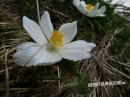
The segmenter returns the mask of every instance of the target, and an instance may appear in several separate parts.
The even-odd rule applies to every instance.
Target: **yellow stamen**
[[[90,11],[92,9],[92,5],[91,4],[87,4],[87,6],[85,7],[87,11]]]
[[[59,32],[55,30],[55,31],[50,32],[52,33],[52,35],[49,40],[50,45],[49,48],[52,49],[56,50],[57,49],[61,47],[62,45],[63,47],[63,35]]]

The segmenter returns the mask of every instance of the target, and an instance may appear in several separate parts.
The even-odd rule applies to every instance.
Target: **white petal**
[[[46,42],[47,44],[47,41],[41,29],[37,23],[30,19],[25,16],[23,18],[23,26],[29,34],[33,39],[33,40],[41,45],[45,44]]]
[[[82,14],[86,14],[87,12],[87,11],[84,6],[85,6],[85,2],[83,1],[80,2],[80,0],[73,0],[73,4]]]
[[[94,8],[96,10],[98,10],[99,6],[99,2],[97,2]]]
[[[93,9],[88,12],[88,16],[93,17],[97,16],[98,15],[98,11],[99,3],[98,1],[97,3]]]
[[[78,8],[81,13],[86,15],[88,12],[85,7],[87,6],[85,2],[83,1],[81,1],[79,8]]]
[[[87,53],[92,50],[92,48],[96,47],[97,46],[93,43],[88,43],[84,41],[80,40],[77,41],[73,42],[72,42],[68,44],[67,44],[58,50],[58,54],[64,58],[67,59],[75,61],[84,59],[92,57],[91,56],[91,54]]]
[[[14,57],[14,59],[16,63],[17,64],[23,66],[27,63],[26,67],[27,66],[42,65],[42,66],[46,65],[50,65],[60,61],[62,58],[55,52],[50,52],[47,50],[47,46],[45,45],[42,49],[41,46],[36,43],[28,42],[25,43],[21,44],[17,47],[17,50],[13,57]]]
[[[98,13],[99,15],[104,13],[106,9],[106,6],[102,6],[98,11]]]
[[[72,42],[64,46],[63,48],[67,47],[68,48],[75,49],[79,49],[86,52],[89,52],[95,47],[97,46],[93,43],[90,43],[83,40],[78,40],[73,42]]]
[[[105,15],[107,14],[101,14],[98,16],[103,17],[107,16]]]
[[[72,39],[76,36],[77,32],[77,21],[74,21],[74,22],[61,25],[61,26],[58,31],[63,34],[61,35],[65,35],[63,37],[63,43],[66,44],[70,42],[71,40],[72,42]]]
[[[48,39],[50,38],[52,34],[51,33],[54,29],[53,30],[53,25],[52,25],[49,13],[46,11],[45,11],[43,15],[41,17],[40,25],[43,32]]]
[[[81,6],[82,4],[84,8],[87,6],[85,2],[83,1],[79,2],[81,3]]]
[[[98,13],[99,12],[92,13],[94,12],[89,12],[87,15],[87,16],[92,17],[97,17]]]
[[[76,8],[77,7],[80,5],[80,0],[73,0],[73,4]]]

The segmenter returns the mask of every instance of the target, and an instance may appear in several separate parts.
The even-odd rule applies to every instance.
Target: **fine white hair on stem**
[[[39,4],[38,0],[36,0],[37,5],[37,9],[38,19],[39,25],[40,23],[40,17],[39,8]]]
[[[9,75],[7,62],[8,50],[6,51],[5,60],[5,64],[6,76],[6,97],[9,97]]]

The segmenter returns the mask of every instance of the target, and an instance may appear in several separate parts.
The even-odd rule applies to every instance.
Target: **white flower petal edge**
[[[98,16],[104,17],[107,15],[105,14],[101,14]]]
[[[43,34],[42,30],[41,29],[37,23],[25,16],[23,16],[23,26],[29,34],[34,40],[36,42],[40,44],[41,45],[45,44],[46,42],[47,44],[47,41],[44,35]]]
[[[45,46],[41,48],[41,46],[39,44],[31,42],[25,42],[27,43],[23,43],[17,46],[17,50],[13,57],[16,64],[21,65],[19,66],[24,66],[24,65],[28,67],[29,66],[42,65],[42,66],[46,65],[50,65],[60,61],[60,60],[63,58],[59,56],[55,51],[51,52],[48,51],[46,46]],[[38,53],[35,52],[39,51],[38,52]]]
[[[88,43],[82,40],[77,40],[79,41],[70,42],[72,43],[67,44],[61,48],[57,51],[59,55],[66,59],[67,59],[71,60],[76,61],[84,59],[92,57],[91,56],[90,52],[89,54],[88,52],[92,50],[95,46],[96,47],[97,46],[93,43]]]
[[[72,41],[75,36],[76,36],[77,32],[77,21],[75,21],[71,23],[67,23],[62,25],[61,26],[58,31],[61,33],[62,33],[63,37],[63,44],[66,44]]]
[[[102,6],[98,11],[98,13],[99,15],[105,12],[106,8],[106,6]]]
[[[54,29],[52,24],[51,21],[49,13],[48,13],[46,10],[42,16],[41,15],[40,25],[43,32],[48,39],[50,38],[52,34],[51,33]]]
[[[80,4],[80,0],[73,0],[73,3],[77,8]]]
[[[97,11],[99,7],[99,3],[100,4],[98,1],[93,9],[94,10],[96,10]]]

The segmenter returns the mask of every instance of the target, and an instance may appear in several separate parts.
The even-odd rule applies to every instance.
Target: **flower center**
[[[91,4],[87,4],[87,6],[85,7],[87,11],[90,11],[92,9],[92,5]]]
[[[52,33],[52,35],[49,40],[48,40],[50,44],[49,47],[51,50],[55,50],[61,47],[62,45],[63,47],[63,35],[59,32],[55,30],[55,31],[50,32]]]

